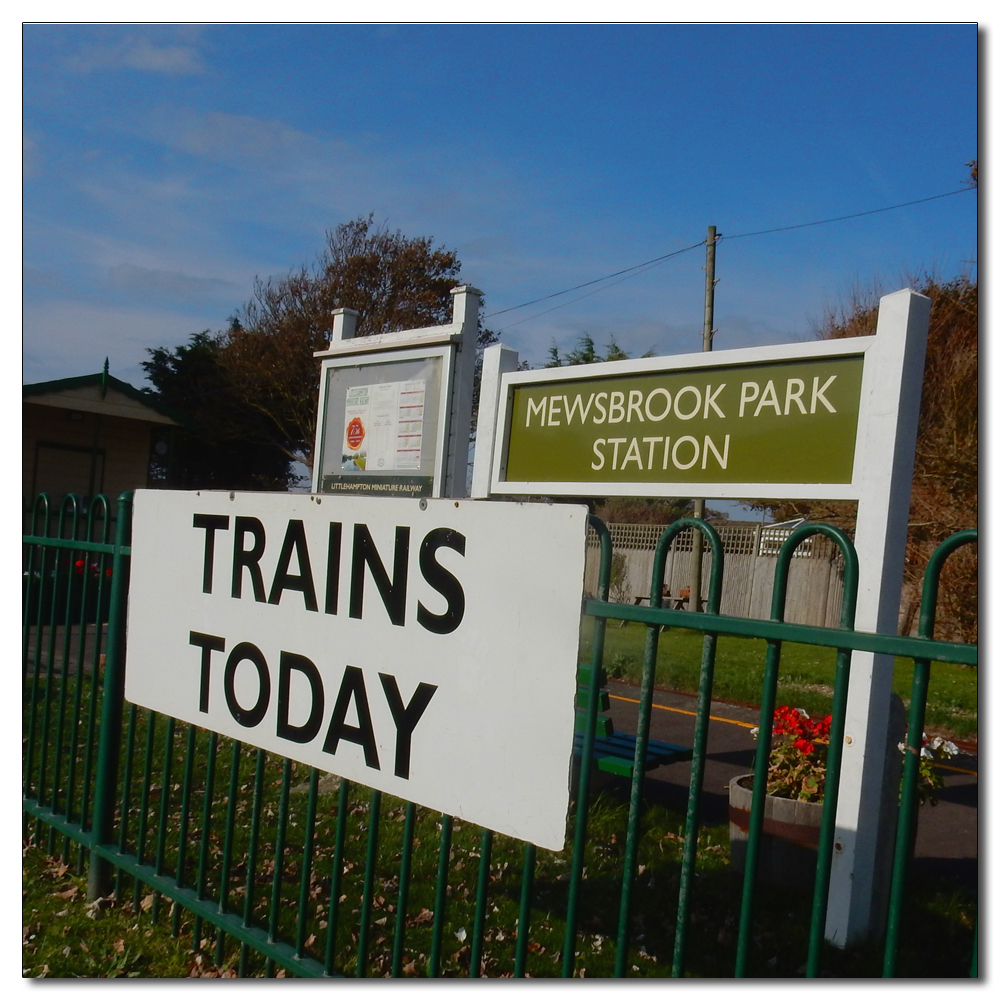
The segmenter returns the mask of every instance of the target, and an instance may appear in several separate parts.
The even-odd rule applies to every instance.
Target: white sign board
[[[545,848],[562,850],[568,805],[587,510],[581,506],[279,494],[139,490],[135,493],[125,696],[134,703]]]

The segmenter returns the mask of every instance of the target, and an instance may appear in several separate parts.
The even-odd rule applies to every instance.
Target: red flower
[[[814,744],[805,739],[800,738],[793,742],[793,746],[808,755],[813,753],[815,749]]]

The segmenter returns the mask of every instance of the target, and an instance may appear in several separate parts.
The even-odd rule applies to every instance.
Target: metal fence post
[[[93,822],[90,834],[91,851],[87,890],[88,899],[93,900],[109,892],[113,866],[96,852],[96,846],[111,844],[115,810],[124,700],[124,664],[132,505],[132,494],[129,490],[118,497],[109,615],[93,808]]]

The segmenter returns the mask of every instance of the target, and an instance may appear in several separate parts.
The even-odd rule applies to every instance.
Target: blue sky
[[[109,355],[113,375],[140,385],[145,348],[180,345],[196,330],[218,330],[251,294],[255,277],[276,276],[313,261],[328,228],[367,213],[408,235],[430,236],[460,255],[463,279],[485,291],[487,324],[533,365],[542,364],[553,341],[566,350],[586,331],[602,346],[612,334],[630,352],[682,353],[701,349],[705,250],[699,247],[574,302],[595,286],[529,308],[491,314],[700,242],[710,223],[719,229],[715,349],[807,340],[826,311],[876,280],[892,291],[906,274],[931,268],[944,278],[969,270],[977,255],[977,196],[970,192],[848,221],[754,237],[742,234],[876,209],[961,189],[977,147],[977,29],[975,25],[471,25],[104,26],[35,24],[23,28],[23,110],[24,382],[95,372]]]

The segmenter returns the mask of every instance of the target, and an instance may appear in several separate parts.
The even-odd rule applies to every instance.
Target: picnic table
[[[675,610],[681,610],[685,609],[689,601],[690,593],[690,588],[686,587],[681,589],[676,596],[671,594],[668,588],[664,586],[662,597],[662,606],[668,608],[672,607]],[[633,603],[634,606],[639,606],[644,602],[650,602],[650,596],[646,595],[635,596]],[[661,625],[661,631],[665,631],[669,629],[670,625]],[[619,622],[619,627],[623,627],[628,623],[624,620]]]

